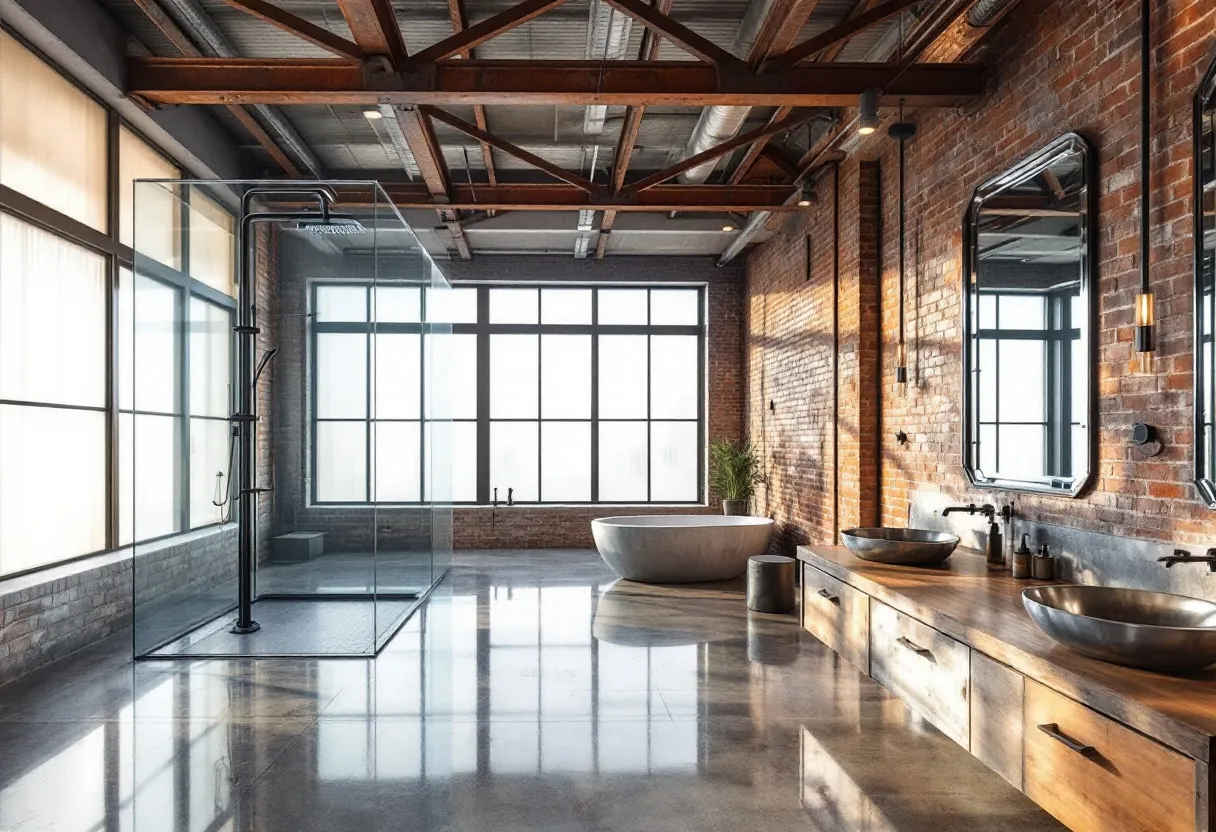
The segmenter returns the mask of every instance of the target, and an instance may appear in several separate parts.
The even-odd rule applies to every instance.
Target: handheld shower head
[[[327,218],[319,215],[315,218],[303,219],[298,222],[296,228],[302,232],[320,236],[344,236],[365,233],[367,230],[360,221],[350,215],[330,214]]]

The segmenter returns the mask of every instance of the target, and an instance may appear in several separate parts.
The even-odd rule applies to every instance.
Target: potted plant
[[[749,442],[739,445],[723,439],[711,443],[709,450],[710,460],[710,486],[722,500],[724,514],[728,516],[746,515],[757,483],[761,481],[760,461]]]

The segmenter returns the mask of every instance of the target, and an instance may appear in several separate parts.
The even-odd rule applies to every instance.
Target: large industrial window
[[[705,299],[701,287],[478,286],[457,288],[432,295],[418,288],[317,283],[312,288],[313,501],[319,503],[411,503],[427,497],[427,473],[422,467],[433,409],[427,391],[445,402],[443,414],[452,420],[454,502],[484,504],[698,503],[703,499]],[[442,355],[443,378],[428,377],[430,355]],[[451,333],[426,334],[428,323],[450,324]]]
[[[1069,371],[1072,365],[1083,360],[1080,329],[1073,323],[1081,313],[1079,298],[1072,289],[1045,293],[980,293],[978,344],[981,372],[979,378],[979,441],[981,469],[1009,476],[1040,477],[1045,470],[1063,478],[1085,467],[1087,450],[1081,421],[1085,414],[1086,391],[1084,377]],[[1028,380],[1042,380],[1030,385]]]
[[[164,200],[132,199],[134,178],[180,178],[180,171],[103,106],[10,34],[0,31],[0,575],[17,574],[159,536],[216,523],[222,518],[214,504],[216,474],[226,466],[233,268],[232,216],[224,206],[168,187]]]

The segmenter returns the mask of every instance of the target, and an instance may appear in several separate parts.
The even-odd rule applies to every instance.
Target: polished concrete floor
[[[0,830],[219,832],[223,830],[628,832],[846,830],[873,832],[996,832],[1061,828],[1013,788],[797,628],[794,617],[747,614],[739,585],[659,588],[617,583],[591,551],[458,553],[453,573],[375,660],[224,659],[130,663],[130,637],[101,646],[0,690]]]

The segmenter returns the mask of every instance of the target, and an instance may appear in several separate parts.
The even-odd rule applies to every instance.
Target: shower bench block
[[[325,532],[298,531],[277,536],[272,539],[271,554],[271,559],[276,562],[283,563],[295,563],[309,561],[323,554]]]

